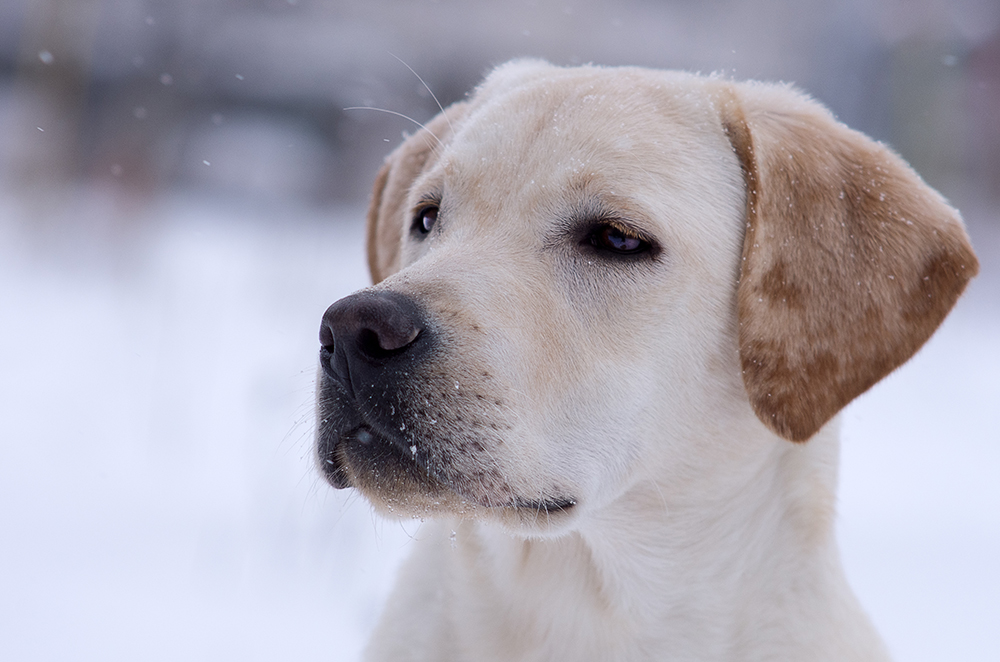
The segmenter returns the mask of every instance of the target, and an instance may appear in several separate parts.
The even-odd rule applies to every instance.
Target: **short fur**
[[[328,310],[325,330],[358,324],[379,300],[403,301],[416,331],[397,334],[427,338],[424,353],[388,371],[345,391],[328,365],[320,375],[318,445],[321,464],[333,483],[355,485],[385,514],[433,518],[423,528],[366,655],[371,660],[883,660],[887,654],[843,578],[833,534],[838,441],[836,412],[913,354],[940,323],[978,267],[958,214],[889,149],[838,123],[821,105],[790,88],[634,68],[558,68],[539,61],[516,61],[494,70],[467,102],[455,104],[392,152],[378,175],[368,220],[368,260],[376,286]],[[611,223],[650,240],[650,251],[629,257],[594,249],[587,229]],[[429,200],[439,209],[436,225],[425,237],[413,227]],[[408,352],[401,339],[383,351]]]

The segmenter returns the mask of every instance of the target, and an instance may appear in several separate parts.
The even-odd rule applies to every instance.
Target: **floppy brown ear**
[[[785,87],[742,84],[732,86],[720,101],[724,125],[743,167],[747,188],[747,221],[738,291],[739,348],[745,386],[756,415],[772,430],[788,440],[805,441],[849,402],[914,354],[942,321],[979,267],[958,213],[891,150],[840,124],[819,104]]]
[[[401,268],[400,251],[403,234],[408,226],[406,203],[407,195],[415,179],[436,161],[444,144],[449,140],[454,127],[466,110],[467,102],[460,102],[450,106],[434,118],[421,130],[408,138],[386,158],[377,175],[367,215],[366,239],[368,263],[373,283],[378,283]]]

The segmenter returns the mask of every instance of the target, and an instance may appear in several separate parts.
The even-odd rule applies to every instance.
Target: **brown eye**
[[[414,219],[412,226],[413,230],[421,234],[428,234],[432,229],[437,219],[439,208],[436,206],[427,206],[418,211]]]
[[[643,252],[650,248],[650,244],[639,237],[627,232],[613,225],[603,225],[595,230],[589,237],[590,244],[599,250],[604,250],[619,254],[633,254]]]

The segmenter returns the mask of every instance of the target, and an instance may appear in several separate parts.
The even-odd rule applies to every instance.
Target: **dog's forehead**
[[[547,75],[509,83],[496,90],[487,83],[472,100],[472,108],[445,148],[438,163],[425,175],[428,181],[448,180],[451,187],[482,187],[485,182],[503,182],[506,186],[561,187],[609,175],[616,179],[623,172],[655,174],[682,179],[704,162],[704,154],[691,154],[690,144],[706,145],[705,133],[723,136],[711,97],[700,78],[675,72],[656,72],[607,69],[564,70],[552,67]]]

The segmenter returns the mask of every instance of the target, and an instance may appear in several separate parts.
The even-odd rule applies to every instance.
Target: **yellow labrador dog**
[[[911,356],[938,326],[979,266],[958,214],[891,150],[838,123],[823,106],[787,87],[634,68],[560,68],[538,61],[514,61],[495,70],[467,101],[454,104],[392,153],[379,173],[368,219],[368,257],[375,285],[334,303],[322,317],[317,449],[321,468],[332,486],[358,488],[382,514],[428,519],[370,644],[367,659],[400,661],[885,660],[884,648],[845,581],[833,534],[838,455],[837,411]]]

